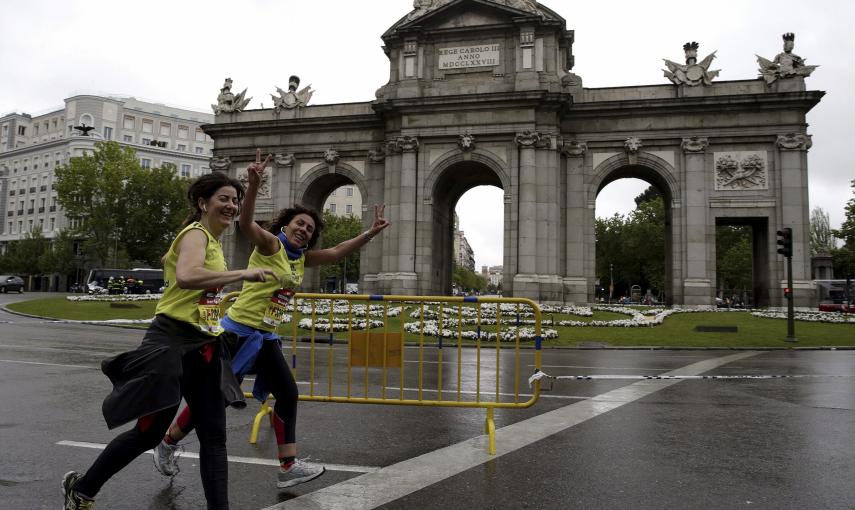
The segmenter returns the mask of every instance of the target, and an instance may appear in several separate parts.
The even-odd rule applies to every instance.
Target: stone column
[[[792,258],[794,307],[812,307],[816,304],[815,291],[811,284],[809,240],[810,236],[807,161],[807,152],[812,144],[811,135],[796,133],[788,133],[777,137],[776,145],[779,151],[780,171],[780,178],[779,208],[781,221],[781,225],[771,225],[771,230],[778,230],[784,227],[791,227],[793,236],[793,254]],[[786,275],[783,269],[780,273],[782,282],[781,289],[786,285]],[[775,252],[775,259],[783,265],[784,258]],[[783,291],[779,289],[780,302],[784,307]]]
[[[685,175],[684,203],[685,233],[685,264],[683,284],[683,303],[687,305],[712,306],[714,302],[714,287],[711,276],[714,272],[714,263],[711,259],[710,243],[714,243],[714,231],[709,224],[709,217],[707,176],[705,170],[706,149],[708,145],[708,139],[704,137],[683,138],[682,145],[684,153]]]
[[[368,195],[363,198],[363,225],[368,229],[373,222],[373,205],[387,203],[384,194],[384,173],[386,154],[385,144],[368,151],[365,176]],[[360,293],[371,294],[381,293],[379,276],[383,269],[382,262],[384,238],[391,236],[391,226],[361,250],[360,261]],[[386,216],[389,217],[390,211],[387,207]]]
[[[518,261],[517,276],[524,275],[531,277],[536,273],[537,237],[537,181],[535,161],[535,147],[540,139],[540,134],[528,131],[516,135],[515,140],[519,148],[519,183],[518,250]]]
[[[572,303],[592,302],[594,298],[593,292],[594,276],[585,273],[585,235],[586,215],[588,211],[585,198],[583,166],[587,148],[586,142],[574,140],[564,140],[561,146],[561,152],[565,160],[565,205],[566,209],[565,256],[563,272],[564,301]]]
[[[415,250],[417,225],[416,224],[417,214],[416,188],[417,178],[417,156],[419,145],[418,138],[410,136],[401,136],[396,139],[396,144],[401,152],[401,160],[398,211],[398,217],[393,220],[397,223],[397,257],[395,283],[392,288],[394,293],[409,295],[416,291]]]

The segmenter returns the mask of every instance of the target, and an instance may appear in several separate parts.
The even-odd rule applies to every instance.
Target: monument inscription
[[[438,49],[438,61],[439,69],[455,69],[479,67],[490,67],[500,65],[500,44],[485,44],[483,45],[463,46],[442,48]]]

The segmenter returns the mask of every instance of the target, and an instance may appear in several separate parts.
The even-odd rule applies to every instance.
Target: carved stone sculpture
[[[419,142],[417,137],[409,136],[401,136],[396,139],[396,144],[399,150],[403,152],[413,152],[417,150],[419,146]]]
[[[279,153],[274,155],[274,162],[277,167],[281,167],[292,166],[295,164],[295,155],[288,153]]]
[[[458,145],[462,151],[467,152],[471,151],[475,149],[475,137],[469,133],[465,133],[460,135],[459,134]]]
[[[584,155],[587,151],[587,143],[583,141],[573,140],[564,140],[561,146],[561,152],[567,157],[579,157]]]
[[[711,85],[712,79],[718,76],[720,70],[709,71],[708,69],[715,56],[716,51],[710,54],[697,64],[697,52],[699,44],[695,41],[686,43],[683,47],[685,54],[686,65],[676,63],[666,59],[664,61],[669,70],[663,70],[665,76],[673,83],[677,85],[685,84],[690,86],[707,85]]]
[[[209,162],[209,166],[212,171],[228,172],[231,166],[230,158],[226,156],[219,156],[212,157]]]
[[[379,163],[384,161],[386,157],[386,152],[385,147],[381,145],[376,149],[368,151],[368,158],[369,162],[375,163]]]
[[[780,53],[771,61],[757,55],[757,60],[760,67],[758,71],[767,84],[771,84],[778,79],[792,78],[797,76],[806,77],[810,75],[819,65],[805,65],[805,60],[792,52],[794,45],[795,33],[786,33],[782,36],[784,43],[784,52]]]
[[[739,155],[724,154],[716,159],[715,164],[716,176],[715,189],[722,190],[767,189],[767,176],[765,160],[758,154],[749,154],[738,160]]]
[[[232,82],[232,78],[226,78],[224,83],[217,98],[218,105],[211,105],[215,115],[225,113],[242,112],[252,98],[245,98],[246,89],[236,95],[231,92]]]
[[[704,151],[708,145],[708,138],[704,137],[690,137],[682,139],[682,147],[685,152],[696,153]]]
[[[283,90],[277,86],[276,89],[279,96],[271,95],[274,105],[275,112],[278,113],[284,109],[292,109],[306,106],[311,98],[313,91],[310,84],[297,92],[300,81],[299,77],[292,75],[289,79],[288,91]]]
[[[540,140],[541,136],[539,133],[528,130],[518,133],[515,137],[515,141],[519,146],[524,147],[535,147]]]
[[[811,135],[795,133],[790,133],[778,136],[776,142],[777,147],[784,150],[808,150],[812,145],[812,139]]]
[[[624,143],[624,148],[627,153],[632,155],[637,154],[640,149],[643,145],[641,139],[633,136],[626,139]]]
[[[271,169],[266,167],[262,174],[258,189],[258,194],[259,198],[271,198]],[[237,179],[243,184],[245,188],[248,186],[248,171],[246,168],[238,169],[237,175]]]
[[[335,165],[340,159],[340,154],[335,150],[329,147],[324,153],[323,157],[326,163],[330,165]]]

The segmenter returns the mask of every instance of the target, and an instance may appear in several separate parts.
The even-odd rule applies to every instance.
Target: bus
[[[116,293],[139,294],[161,293],[164,285],[163,269],[142,268],[126,269],[94,268],[89,271],[86,283],[86,289],[90,294],[109,293]],[[113,278],[114,286],[110,288],[110,278]]]

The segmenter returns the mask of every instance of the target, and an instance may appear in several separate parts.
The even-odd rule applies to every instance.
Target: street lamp
[[[614,287],[613,286],[613,264],[610,263],[610,276],[609,297],[609,303],[611,303],[611,299],[612,300]]]

